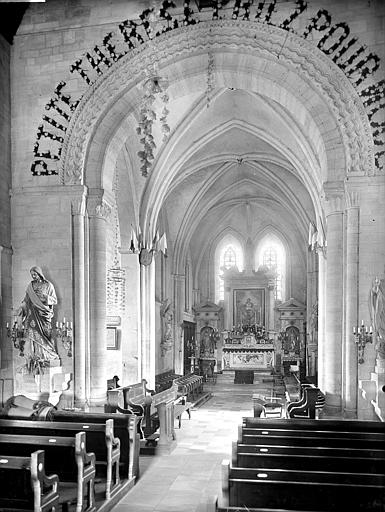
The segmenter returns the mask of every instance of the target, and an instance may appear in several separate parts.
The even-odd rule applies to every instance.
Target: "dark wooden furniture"
[[[139,457],[140,441],[138,431],[138,417],[134,414],[102,413],[93,413],[69,411],[55,411],[53,415],[53,421],[88,424],[105,424],[106,420],[110,419],[114,419],[114,436],[120,439],[120,475],[121,479],[127,479],[131,481],[139,478]]]
[[[325,397],[320,389],[311,384],[300,384],[300,399],[297,401],[289,402],[286,409],[288,418],[305,417],[311,419],[315,419],[317,414],[323,407],[325,403]]]
[[[253,384],[254,382],[254,371],[250,370],[235,370],[234,380],[234,384]]]
[[[223,493],[222,508],[216,505],[208,509],[230,512],[231,508],[271,511],[275,509],[290,511],[323,511],[334,512],[345,509],[359,511],[385,511],[385,424],[380,422],[297,419],[282,419],[278,420],[253,417],[243,419],[243,424],[239,427],[238,442],[233,443],[231,465],[229,461],[223,462]]]
[[[27,436],[39,434],[39,435],[61,437],[72,436],[82,431],[86,431],[86,450],[95,454],[96,462],[96,473],[98,477],[102,477],[105,483],[105,497],[107,501],[112,497],[120,490],[121,484],[119,468],[120,456],[120,439],[114,436],[113,419],[108,419],[105,424],[87,423],[57,422],[18,420],[0,420],[0,435],[5,433],[10,435],[10,433]],[[122,477],[127,478],[128,474],[123,474]]]
[[[224,505],[243,507],[253,507],[282,508],[292,510],[327,510],[331,512],[345,510],[383,512],[385,503],[384,493],[385,475],[358,473],[352,473],[290,470],[255,468],[231,467],[229,461],[223,461],[222,465],[223,485],[223,497]]]
[[[29,456],[3,455],[0,446],[0,510],[28,510],[36,512],[49,512],[53,510],[58,510],[59,500],[58,487],[59,483],[57,475],[46,475],[45,470],[45,463],[44,450],[39,450],[32,452]]]
[[[73,436],[65,437],[36,435],[10,434],[0,434],[0,452],[4,455],[29,456],[39,447],[44,447],[45,457],[45,467],[47,472],[59,475],[59,501],[63,504],[76,502],[76,512],[91,512],[96,510],[95,503],[95,454],[86,452],[86,432],[80,432]]]

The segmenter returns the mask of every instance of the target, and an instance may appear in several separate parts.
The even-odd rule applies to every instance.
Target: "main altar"
[[[250,370],[271,369],[274,365],[274,345],[273,340],[269,340],[268,334],[262,326],[256,325],[250,325],[245,330],[237,331],[226,331],[223,333],[222,366],[223,370]]]

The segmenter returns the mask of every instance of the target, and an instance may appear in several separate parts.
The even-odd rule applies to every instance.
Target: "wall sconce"
[[[67,357],[72,357],[72,338],[73,326],[72,321],[67,323],[65,318],[63,318],[63,322],[56,322],[55,336],[58,341],[61,341],[64,348],[67,352]]]
[[[17,321],[15,320],[11,328],[8,322],[6,323],[7,335],[8,338],[11,338],[14,347],[20,351],[19,354],[20,356],[24,356],[24,347],[25,343],[24,334],[24,328],[19,328],[17,324]]]
[[[354,340],[357,345],[358,351],[358,363],[360,364],[364,363],[364,353],[365,347],[367,343],[372,343],[373,339],[373,333],[371,325],[369,330],[368,327],[364,325],[364,321],[362,320],[361,326],[354,326],[353,329]]]

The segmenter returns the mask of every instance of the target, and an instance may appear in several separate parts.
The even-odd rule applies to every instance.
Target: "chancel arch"
[[[357,247],[362,250],[357,234],[364,225],[364,240],[376,239],[376,263],[385,255],[384,244],[376,230],[384,214],[384,204],[375,200],[383,188],[382,177],[374,170],[373,143],[370,126],[361,97],[340,68],[311,41],[276,26],[230,19],[206,21],[170,30],[126,53],[89,83],[74,107],[65,133],[59,162],[60,176],[38,175],[24,177],[18,169],[29,168],[23,143],[33,135],[15,140],[13,205],[16,212],[31,204],[31,217],[44,219],[41,231],[47,233],[45,197],[58,213],[57,246],[63,247],[59,259],[47,249],[56,243],[37,232],[33,241],[17,218],[13,238],[14,297],[20,297],[24,284],[18,275],[36,257],[43,257],[64,291],[61,312],[73,316],[75,325],[75,403],[102,401],[107,369],[103,365],[108,321],[112,322],[105,305],[107,276],[116,262],[125,271],[127,308],[119,326],[126,340],[119,353],[108,352],[109,361],[121,368],[122,380],[146,378],[151,388],[157,372],[172,369],[183,372],[184,346],[180,337],[184,322],[194,323],[194,307],[218,302],[218,250],[231,238],[238,269],[253,277],[261,261],[259,248],[269,233],[283,244],[286,260],[280,300],[294,299],[318,309],[319,378],[330,408],[357,411],[357,389],[353,394],[350,382],[358,382],[358,370],[353,368],[353,349],[348,353],[348,326],[364,308],[365,287],[372,277],[363,268],[372,268],[370,255],[361,254],[356,262],[353,248],[344,241],[355,238]],[[141,176],[139,152],[144,149],[138,133],[146,73],[156,60],[158,77],[167,78],[169,136],[164,141],[160,124],[154,124],[154,157],[148,177]],[[275,331],[273,300],[269,301],[264,312],[271,331]],[[162,320],[166,311],[172,327],[163,346]],[[349,282],[354,267],[361,280],[359,293]],[[268,295],[271,291],[270,275],[260,276]],[[353,369],[343,383],[339,376],[346,364]],[[96,350],[92,377],[89,367],[85,373],[81,365],[93,366],[89,354]],[[208,69],[208,54],[214,58],[210,77]],[[236,247],[244,253],[244,263],[240,265]],[[308,227],[313,226],[312,243],[308,244]],[[15,130],[25,130],[18,118]],[[370,193],[363,199],[362,190],[367,188]],[[162,109],[160,98],[153,108]],[[370,204],[380,204],[374,213]],[[349,275],[342,262],[348,261]],[[53,72],[48,81],[57,80]],[[228,253],[229,264],[235,258]],[[72,361],[64,360],[69,369]]]

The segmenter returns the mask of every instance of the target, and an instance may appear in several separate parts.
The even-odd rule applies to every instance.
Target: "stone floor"
[[[205,391],[212,391],[212,397],[200,407],[192,410],[190,421],[186,412],[183,416],[181,429],[176,428],[177,444],[173,451],[166,455],[140,456],[141,476],[134,488],[113,508],[113,512],[206,512],[207,508],[206,504],[214,495],[221,496],[221,463],[223,459],[231,457],[231,444],[237,437],[237,429],[244,416],[252,416],[252,393],[270,396],[272,384],[263,381],[268,379],[268,374],[255,372],[254,384],[234,384],[234,372],[227,372],[218,376],[216,384],[205,384]]]

